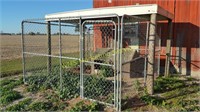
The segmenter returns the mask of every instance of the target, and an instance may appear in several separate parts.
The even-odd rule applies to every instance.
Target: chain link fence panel
[[[115,66],[116,60],[116,26],[114,22],[113,21],[103,20],[94,20],[88,21],[86,20],[83,24],[82,26],[83,30],[83,35],[82,33],[83,39],[83,96],[88,99],[96,100],[102,102],[103,102],[109,105],[114,105],[116,102],[116,96],[115,98],[116,90],[116,64]]]

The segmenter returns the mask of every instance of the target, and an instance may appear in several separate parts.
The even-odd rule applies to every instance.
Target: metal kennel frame
[[[22,54],[23,72],[24,82],[27,83],[27,78],[32,75],[41,75],[41,73],[48,75],[54,72],[53,67],[59,67],[59,76],[59,85],[61,90],[65,85],[63,79],[63,75],[66,70],[72,72],[79,74],[79,82],[80,84],[77,90],[81,98],[89,99],[90,100],[99,102],[112,107],[117,111],[121,111],[122,105],[122,86],[123,64],[133,62],[141,59],[142,57],[144,60],[144,69],[142,70],[142,74],[144,78],[144,82],[146,83],[147,73],[155,73],[154,69],[154,55],[148,53],[152,52],[155,53],[155,49],[150,49],[150,47],[154,46],[154,42],[149,42],[149,35],[151,34],[149,31],[153,24],[147,19],[137,16],[133,16],[125,15],[121,17],[116,14],[109,14],[110,18],[105,18],[105,15],[94,15],[90,17],[91,19],[84,19],[81,16],[77,17],[71,17],[38,19],[26,20],[22,21],[21,30],[22,28]],[[144,48],[137,49],[138,51],[142,51],[144,54],[132,59],[125,62],[123,59],[124,45],[123,47],[125,26],[129,24],[132,25],[144,25],[142,35],[144,32]],[[105,80],[106,84],[104,82],[99,84],[105,86],[105,90],[98,94],[98,97],[96,93],[92,95],[86,92],[87,86],[86,82],[90,82],[89,78],[95,70],[94,64],[96,67],[97,75],[94,79],[96,78],[101,80]],[[113,75],[111,79],[107,78],[100,79],[98,75],[103,71],[100,67],[105,66],[104,70],[106,71],[109,66],[112,71],[108,71]],[[99,45],[95,46],[91,43],[100,44],[103,40],[99,40],[97,41],[95,36],[98,36],[106,39],[107,43],[104,45]],[[72,66],[62,67],[67,63],[72,61],[76,61],[78,62],[77,66]],[[65,41],[66,42],[74,41],[76,45],[72,44],[66,45]],[[100,55],[108,53],[112,54],[105,58]],[[30,38],[36,38],[36,40],[42,40],[34,43]],[[96,35],[100,30],[105,32],[105,34],[101,32],[101,35]],[[108,95],[111,95],[111,101],[108,102]],[[94,49],[102,50],[100,52],[94,51]],[[98,19],[93,19],[91,18],[98,16]],[[103,62],[95,62],[97,59]],[[149,65],[149,62],[153,62],[153,65]],[[160,51],[160,47],[158,48],[158,55]],[[106,83],[110,80],[112,83]],[[38,35],[37,32],[43,33]],[[113,44],[109,43],[113,40]],[[101,47],[105,47],[105,49],[101,49]],[[95,89],[95,86],[90,86]],[[93,60],[91,56],[95,57]],[[110,63],[108,59],[111,59]],[[58,42],[53,41],[54,39]],[[111,92],[113,95],[112,97]]]

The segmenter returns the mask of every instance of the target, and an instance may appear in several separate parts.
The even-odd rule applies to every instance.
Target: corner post
[[[170,60],[171,54],[171,42],[173,31],[172,33],[173,25],[172,20],[168,20],[168,24],[169,34],[167,39],[166,48],[166,55],[165,70],[165,76],[169,76],[169,71],[170,69],[169,70],[170,66],[170,62],[171,58]]]
[[[47,23],[47,31],[48,45],[48,51],[47,49],[48,55],[52,55],[51,54],[51,25],[49,20]],[[51,61],[51,57],[49,56],[47,58],[47,71],[49,75],[51,72],[51,63],[52,65]]]
[[[151,14],[150,20],[150,24],[149,39],[149,48],[148,46],[149,52],[148,59],[147,78],[147,92],[152,95],[154,92],[153,88],[154,84],[154,68],[155,52],[155,46],[156,30],[156,16],[158,15],[154,14]]]
[[[24,55],[25,49],[24,36],[24,21],[22,21],[21,26],[21,38],[22,52],[22,61],[23,75],[23,79],[24,85],[26,80],[25,73],[26,75],[25,66],[25,53]]]

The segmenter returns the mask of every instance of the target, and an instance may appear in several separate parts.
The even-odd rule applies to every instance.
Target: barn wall
[[[171,13],[174,14],[173,27],[173,36],[172,47],[173,45],[172,52],[173,56],[172,61],[172,67],[176,68],[177,72],[181,71],[184,74],[196,76],[200,77],[200,36],[199,38],[200,31],[199,33],[200,24],[199,20],[200,14],[199,10],[200,1],[198,0],[110,0],[113,2],[109,3],[108,4],[108,0],[93,0],[93,7],[96,8],[103,7],[120,6],[129,5],[133,5],[137,3],[142,4],[157,4]],[[165,51],[167,32],[167,23],[165,22],[161,22],[157,25],[162,28],[161,34],[162,42],[162,55],[165,55]],[[166,62],[163,60],[161,60],[161,62]],[[162,66],[165,63],[161,63]],[[181,57],[182,58],[178,58],[177,56]],[[113,13],[115,12],[110,12]]]

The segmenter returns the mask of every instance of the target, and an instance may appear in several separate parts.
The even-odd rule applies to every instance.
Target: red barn
[[[157,4],[174,15],[173,24],[173,33],[171,63],[171,68],[173,67],[179,73],[181,73],[185,75],[189,75],[197,77],[199,77],[200,73],[200,42],[199,31],[200,24],[199,20],[200,14],[199,7],[200,1],[198,0],[93,0],[93,7],[96,8],[104,7],[119,6],[131,5],[138,4]],[[168,29],[167,27],[167,23],[163,22],[161,24],[161,22],[157,25],[162,28],[161,35],[162,40],[161,44],[162,48],[161,56],[164,55],[161,59],[161,66],[163,65],[164,66],[166,41]]]

